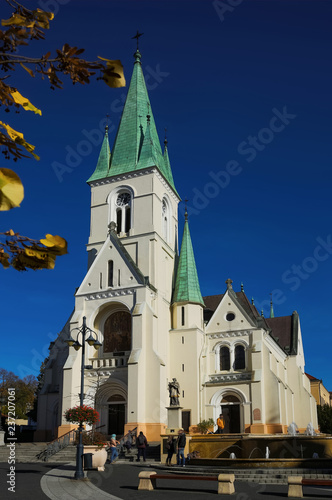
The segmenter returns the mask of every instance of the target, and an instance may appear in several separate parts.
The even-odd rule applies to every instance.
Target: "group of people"
[[[166,442],[167,457],[166,461],[166,465],[171,466],[172,458],[175,453],[177,457],[177,465],[184,467],[186,462],[186,458],[184,452],[186,444],[186,436],[183,428],[178,430],[178,435],[177,439],[173,434],[169,436]],[[187,460],[190,460],[192,458],[198,458],[199,452],[194,452],[187,455]]]
[[[126,440],[123,445],[129,452],[132,447],[136,444],[138,452],[137,455],[137,461],[139,462],[142,456],[144,463],[146,460],[146,449],[148,445],[147,440],[145,436],[141,430],[135,441],[134,436],[129,432]],[[112,434],[108,443],[108,449],[107,449],[109,456],[108,463],[114,463],[118,457],[118,453],[117,446],[121,444],[120,442],[116,440],[116,435]]]
[[[184,467],[186,462],[186,458],[184,452],[186,444],[186,437],[183,427],[178,432],[178,436],[170,435],[167,440],[166,445],[167,454],[166,465],[171,466],[172,458],[175,453],[177,457],[177,465]],[[146,461],[146,448],[149,446],[146,438],[141,430],[135,441],[137,442],[133,442],[133,437],[129,431],[128,438],[123,445],[128,451],[131,450],[132,446],[136,444],[137,448],[137,462],[140,462],[140,458],[142,457],[144,462]],[[109,463],[114,463],[117,459],[118,455],[117,446],[121,444],[116,439],[116,435],[112,434],[108,444],[109,458]],[[216,433],[221,434],[224,432],[225,424],[225,419],[221,413],[217,421],[217,429]],[[187,455],[187,460],[194,458],[199,458],[199,451],[195,451]]]

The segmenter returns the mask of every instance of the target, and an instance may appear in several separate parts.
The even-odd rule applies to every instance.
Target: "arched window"
[[[170,204],[167,198],[165,196],[162,201],[162,235],[165,241],[169,243],[170,239],[170,225],[171,215]]]
[[[131,227],[131,195],[129,191],[123,190],[119,192],[118,191],[115,201],[116,218],[117,230],[117,234],[124,233],[128,233]]]
[[[236,370],[244,369],[245,367],[245,349],[243,345],[236,345],[235,349],[235,353],[234,368]]]
[[[106,321],[104,327],[104,344],[103,349],[104,353],[109,353],[123,351],[131,351],[131,313],[124,311],[118,311],[109,316]]]
[[[224,346],[220,348],[220,370],[222,371],[226,370],[230,370],[230,351],[228,347]]]

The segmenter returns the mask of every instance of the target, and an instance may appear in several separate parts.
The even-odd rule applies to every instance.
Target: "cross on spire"
[[[137,52],[139,49],[139,38],[145,33],[139,33],[138,29],[136,35],[131,38],[133,39],[137,39]]]
[[[185,215],[184,213],[185,217],[185,221],[189,220],[188,219],[187,204],[189,200],[186,198],[185,199]]]

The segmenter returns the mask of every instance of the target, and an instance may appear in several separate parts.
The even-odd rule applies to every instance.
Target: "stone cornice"
[[[116,175],[111,177],[107,177],[99,180],[95,180],[88,183],[93,187],[96,186],[111,184],[112,183],[130,179],[137,178],[149,173],[152,173],[156,170],[152,168],[148,168],[150,169],[144,169],[127,173]]]
[[[103,292],[103,291],[78,295],[75,297],[81,297],[85,296],[85,300],[89,301],[91,300],[95,300],[108,298],[121,297],[134,294],[135,288],[129,288],[125,289],[108,291]]]
[[[248,330],[243,330],[241,331],[232,331],[226,332],[212,333],[208,334],[208,338],[210,339],[229,338],[235,337],[250,336],[250,335],[252,332]]]
[[[209,379],[207,383],[204,385],[212,384],[216,384],[234,382],[251,381],[252,376],[252,372],[244,372],[242,373],[237,373],[217,374],[209,375]]]
[[[165,187],[167,191],[174,200],[179,201],[181,200],[176,194],[162,175],[157,168],[153,167],[153,168],[144,169],[122,174],[104,178],[99,180],[90,181],[89,183],[91,187],[100,186],[131,179],[135,178],[140,177],[146,174],[155,173],[158,178]]]

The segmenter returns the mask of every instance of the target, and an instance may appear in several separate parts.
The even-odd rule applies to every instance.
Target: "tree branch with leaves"
[[[49,29],[50,21],[54,18],[54,14],[40,9],[30,9],[15,0],[4,0],[13,10],[11,17],[0,22],[4,29],[0,30],[0,68],[4,74],[0,79],[0,104],[8,114],[11,110],[19,112],[23,109],[42,116],[41,110],[34,106],[27,98],[23,96],[12,82],[12,78],[16,69],[23,68],[30,77],[40,76],[42,80],[48,80],[51,90],[62,89],[62,76],[69,77],[73,84],[90,84],[90,78],[95,76],[98,72],[97,80],[103,80],[109,87],[116,88],[126,86],[121,61],[99,57],[94,61],[88,61],[81,57],[85,49],[69,46],[66,42],[61,49],[57,49],[54,55],[48,52],[38,57],[29,57],[17,53],[21,46],[26,46],[33,40],[44,40],[44,30]],[[45,239],[35,240],[22,236],[10,230],[0,234],[0,263],[6,268],[11,266],[18,270],[53,268],[56,256],[66,253],[67,244],[65,240],[59,236],[46,235]],[[0,147],[5,159],[16,161],[23,158],[34,158],[39,161],[39,157],[35,152],[35,146],[27,142],[22,132],[16,130],[4,121],[0,119]],[[0,211],[9,210],[19,206],[24,197],[24,191],[22,183],[19,177],[13,170],[0,167]]]

